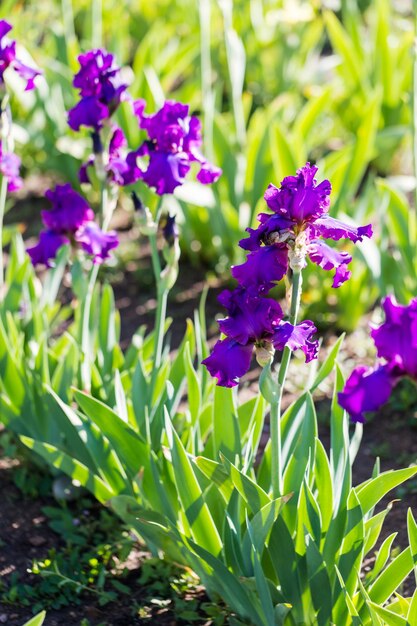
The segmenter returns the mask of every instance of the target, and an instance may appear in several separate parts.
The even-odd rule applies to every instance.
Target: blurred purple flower
[[[7,35],[12,30],[12,26],[5,20],[0,20],[0,87],[4,82],[4,73],[8,67],[12,67],[20,77],[27,81],[25,90],[27,91],[35,88],[34,80],[41,72],[30,67],[21,62],[16,56],[16,42],[8,39]]]
[[[329,216],[328,211],[330,200],[331,186],[329,181],[325,180],[318,184],[315,179],[317,168],[308,163],[297,171],[297,175],[284,178],[279,189],[271,183],[265,193],[265,200],[272,213],[263,213],[259,215],[260,226],[255,229],[248,228],[249,237],[240,241],[240,247],[250,251],[246,263],[232,268],[232,273],[242,286],[253,288],[257,282],[254,278],[253,268],[260,268],[263,275],[258,282],[259,290],[265,292],[272,288],[276,282],[282,279],[289,266],[300,269],[306,264],[306,257],[326,270],[336,269],[332,287],[338,287],[351,276],[347,266],[353,258],[346,252],[339,252],[324,243],[319,237],[330,238],[336,240],[343,238],[356,242],[372,235],[371,225],[356,228]]]
[[[118,246],[118,239],[115,232],[105,233],[94,221],[94,212],[83,197],[72,189],[69,184],[55,186],[55,190],[48,190],[45,195],[52,204],[52,209],[41,212],[43,222],[47,230],[40,232],[40,240],[38,244],[28,250],[34,265],[41,264],[51,265],[50,261],[54,258],[59,247],[64,243],[69,243],[74,247],[80,246],[86,253],[92,256],[94,264],[101,264],[110,256],[109,251]]]
[[[126,95],[127,85],[123,82],[120,68],[116,65],[112,54],[103,49],[94,49],[78,56],[80,69],[74,78],[73,83],[74,87],[79,89],[80,102],[68,112],[68,124],[74,130],[78,130],[82,125],[96,129],[101,128],[104,120],[109,119]]]
[[[338,394],[339,403],[350,415],[353,421],[365,421],[364,413],[378,410],[388,399],[395,384],[403,376],[408,376],[417,382],[417,298],[412,300],[408,305],[399,305],[393,296],[388,296],[383,300],[382,305],[386,319],[380,326],[371,329],[371,335],[377,349],[377,356],[387,361],[372,368],[361,366],[357,367],[349,377],[342,392]]]
[[[347,411],[354,422],[365,422],[365,413],[376,411],[388,400],[392,390],[393,380],[390,375],[390,371],[388,365],[384,365],[374,368],[359,366],[354,370],[346,382],[343,391],[338,394],[339,405]]]
[[[157,194],[161,195],[174,192],[175,188],[183,184],[193,162],[199,163],[200,169],[196,179],[205,185],[215,182],[221,174],[221,170],[208,162],[200,151],[202,145],[201,124],[197,118],[189,115],[189,106],[173,101],[166,101],[161,109],[153,115],[144,115],[145,103],[142,99],[134,103],[134,110],[139,122],[140,127],[148,133],[148,139],[134,152],[130,153],[130,165],[134,165],[138,157],[147,157],[148,161],[145,167],[140,166],[135,172],[136,178],[141,178],[148,186],[155,189]]]
[[[40,232],[39,242],[34,246],[26,250],[31,258],[33,265],[41,264],[50,267],[52,266],[52,260],[55,258],[58,251],[62,245],[70,243],[69,239],[63,235],[50,230]]]
[[[52,210],[41,211],[42,220],[45,226],[49,229],[57,233],[73,234],[82,226],[86,223],[94,219],[94,212],[84,198],[73,189],[69,183],[64,185],[57,185],[54,190],[47,190],[46,197],[52,204]]]
[[[20,176],[20,168],[21,162],[19,157],[12,153],[4,152],[2,143],[0,140],[0,173],[8,180],[8,191],[11,192],[18,191],[22,186],[23,182]]]
[[[371,335],[377,349],[377,355],[390,363],[395,361],[398,371],[405,375],[417,380],[417,298],[413,299],[407,306],[398,304],[393,296],[387,296],[382,303],[382,307],[385,313],[386,320],[382,325],[371,330]]]
[[[116,232],[103,232],[95,222],[88,222],[77,231],[74,238],[87,253],[93,257],[93,263],[99,265],[101,264],[110,257],[110,251],[118,246],[119,241]]]

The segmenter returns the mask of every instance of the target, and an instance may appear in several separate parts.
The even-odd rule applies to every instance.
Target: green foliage
[[[24,624],[24,626],[42,626],[43,623],[46,616],[46,612],[42,611],[35,616]]]
[[[136,422],[128,427],[116,410],[110,419],[100,421],[100,431],[94,431],[100,405],[92,397],[78,392],[79,414],[85,428],[99,440],[109,442],[107,457],[84,475],[62,463],[62,453],[56,448],[26,437],[21,439],[46,460],[77,478],[102,501],[107,500],[112,508],[148,545],[155,554],[161,551],[169,558],[190,567],[197,573],[212,598],[220,596],[240,618],[260,626],[286,625],[296,623],[348,626],[355,617],[358,624],[372,625],[373,615],[392,611],[389,600],[413,568],[411,548],[396,553],[386,542],[377,553],[374,566],[363,581],[360,577],[362,563],[374,551],[387,511],[375,514],[374,508],[386,494],[417,474],[417,467],[377,474],[358,486],[352,487],[351,467],[358,443],[359,431],[349,440],[347,417],[335,400],[344,380],[336,364],[335,390],[331,414],[331,448],[327,453],[317,436],[317,419],[311,395],[306,391],[283,415],[282,422],[284,497],[271,499],[270,446],[265,449],[260,466],[254,466],[258,443],[254,433],[263,421],[265,407],[253,398],[238,407],[232,390],[206,386],[194,408],[196,414],[185,421],[165,405],[165,421],[160,426],[160,445],[150,447],[152,424]],[[117,466],[130,470],[123,456],[132,445],[131,428],[140,440],[139,466],[122,487],[118,487]],[[321,383],[335,366],[338,345],[322,366],[313,387]],[[227,417],[228,425],[235,423],[229,435],[217,426]],[[191,385],[202,378],[200,365],[188,379]],[[410,599],[404,598],[400,615],[405,619],[410,606]],[[70,418],[69,408],[56,399],[61,411]],[[112,434],[115,424],[124,425],[117,438]],[[82,451],[73,449],[72,462],[77,463]],[[187,369],[192,366],[185,349],[184,362]],[[130,405],[130,393],[126,392],[126,407]]]

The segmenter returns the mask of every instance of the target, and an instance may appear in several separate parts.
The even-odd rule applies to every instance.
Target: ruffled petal
[[[118,246],[119,241],[115,231],[107,232],[102,231],[98,225],[94,222],[89,222],[82,227],[75,235],[75,239],[88,254],[93,256],[93,263],[99,265],[101,264],[110,257],[110,251]]]
[[[35,88],[35,78],[41,74],[41,72],[37,70],[26,65],[17,59],[15,59],[12,66],[18,75],[22,78],[27,81],[26,88],[25,86],[25,91],[31,90]]]
[[[249,370],[253,349],[253,345],[241,345],[233,339],[226,339],[217,341],[212,351],[211,355],[202,361],[211,375],[217,378],[217,385],[227,387],[234,387],[239,383],[239,379]]]
[[[306,165],[299,169],[296,176],[289,176],[283,179],[279,189],[273,185],[270,184],[264,196],[266,202],[270,209],[287,217],[300,224],[306,221],[309,222],[318,217],[327,211],[330,202],[329,198],[331,191],[331,185],[329,181],[325,180],[318,184],[314,178],[318,168],[307,163]]]
[[[273,342],[274,348],[281,351],[287,346],[293,351],[300,348],[304,353],[306,358],[306,363],[316,358],[318,354],[318,341],[310,339],[318,330],[312,321],[307,320],[295,326],[288,322],[282,322],[274,332]]]
[[[222,169],[206,161],[202,165],[202,166],[196,177],[198,181],[204,184],[210,184],[216,182],[222,174]]]
[[[42,220],[46,227],[60,233],[73,233],[86,223],[94,219],[94,211],[82,196],[72,189],[71,184],[57,185],[54,190],[47,190],[46,195],[47,199],[52,203],[52,210],[41,211]]]
[[[252,343],[270,337],[283,317],[282,310],[278,302],[269,298],[260,298],[249,293],[245,290],[239,288],[234,290],[233,292],[226,290],[219,295],[218,300],[228,310],[228,317],[219,321],[219,327],[222,333],[242,344]]]
[[[346,382],[343,391],[338,393],[338,400],[341,407],[347,411],[354,422],[365,422],[365,413],[377,411],[389,399],[395,379],[393,378],[389,367],[385,365],[373,369],[365,366],[356,367]]]
[[[39,242],[34,246],[27,249],[27,253],[29,254],[33,265],[41,264],[50,267],[52,264],[52,260],[55,258],[58,251],[63,245],[70,243],[67,237],[49,230],[40,232]]]
[[[82,164],[79,170],[78,176],[80,183],[89,184],[91,183],[88,173],[89,166],[90,167],[94,165],[94,156],[91,156],[87,161]]]
[[[12,27],[10,23],[5,20],[0,20],[0,42],[12,29]]]
[[[350,272],[347,268],[347,265],[351,262],[352,258],[350,254],[343,251],[341,252],[329,246],[321,240],[313,239],[308,246],[308,255],[311,261],[327,271],[336,268],[336,273],[333,282],[333,287],[337,288],[350,277]]]
[[[287,272],[288,268],[288,248],[284,245],[273,245],[260,248],[248,254],[246,262],[240,265],[231,267],[233,277],[244,287],[256,292],[267,292],[273,287],[275,283],[282,279]]]
[[[352,226],[327,215],[326,216],[320,217],[314,221],[314,228],[318,234],[326,238],[337,240],[344,238],[349,239],[354,242],[362,241],[364,237],[370,238],[372,235],[372,228],[371,224],[359,227]]]
[[[185,178],[190,168],[190,164],[186,153],[173,153],[158,151],[150,151],[148,167],[141,175],[142,180],[150,187],[154,188],[158,195],[173,193],[176,187],[180,186],[185,182]]]
[[[101,128],[103,120],[110,116],[110,112],[107,106],[103,104],[93,96],[84,98],[74,107],[68,112],[68,124],[73,130],[78,131],[82,125],[96,129]]]

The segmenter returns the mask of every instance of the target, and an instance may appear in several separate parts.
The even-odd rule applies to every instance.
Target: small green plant
[[[2,602],[30,606],[34,611],[51,608],[56,609],[82,603],[82,594],[86,593],[97,597],[98,604],[102,606],[116,599],[119,594],[128,593],[129,589],[122,581],[126,573],[125,568],[119,564],[124,562],[132,548],[133,539],[113,515],[105,509],[99,507],[89,498],[83,498],[70,505],[44,507],[43,511],[48,519],[49,526],[60,536],[62,544],[58,547],[49,549],[45,559],[35,561],[28,572],[36,575],[37,580],[30,584],[22,580],[22,576],[17,572],[12,575],[7,589],[2,589],[1,598]]]

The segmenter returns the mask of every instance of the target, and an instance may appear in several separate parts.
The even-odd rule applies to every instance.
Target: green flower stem
[[[166,315],[168,293],[168,289],[164,288],[161,281],[161,266],[157,244],[157,237],[156,233],[151,233],[149,237],[153,270],[157,287],[157,307],[154,333],[155,334],[154,351],[153,366],[151,378],[151,394],[154,388],[158,371],[161,364]]]
[[[81,378],[83,390],[87,391],[91,391],[91,370],[93,359],[93,346],[90,345],[90,318],[92,301],[99,270],[99,264],[94,264],[90,272],[87,289],[83,306],[81,322],[81,350],[82,354],[81,373]],[[109,192],[106,178],[102,178],[100,188],[100,212],[102,223],[102,230],[106,231],[110,223],[112,216],[112,211],[109,205]]]
[[[106,232],[108,228],[113,214],[113,212],[110,207],[108,202],[109,198],[109,194],[108,187],[105,180],[101,183],[100,196],[100,204],[102,215],[102,230]]]
[[[91,380],[92,348],[90,344],[90,318],[92,299],[100,265],[96,264],[91,269],[87,289],[83,306],[81,322],[81,350],[82,354],[81,371],[81,378],[83,390],[88,392],[91,391]]]
[[[283,495],[283,478],[281,452],[281,436],[280,413],[278,397],[276,401],[271,401],[270,408],[270,427],[271,449],[271,474],[272,492],[273,498],[277,498]]]
[[[291,350],[287,345],[284,349],[277,380],[278,384],[277,392],[271,396],[270,425],[271,447],[271,476],[273,498],[277,498],[283,495],[283,472],[281,454],[281,408],[283,392],[291,356]],[[299,271],[293,273],[290,313],[290,324],[295,325],[297,321],[302,287],[302,273]]]
[[[7,190],[8,182],[5,176],[0,175],[0,301],[2,301],[4,296],[3,292],[4,282],[3,252],[3,226],[7,194]]]

